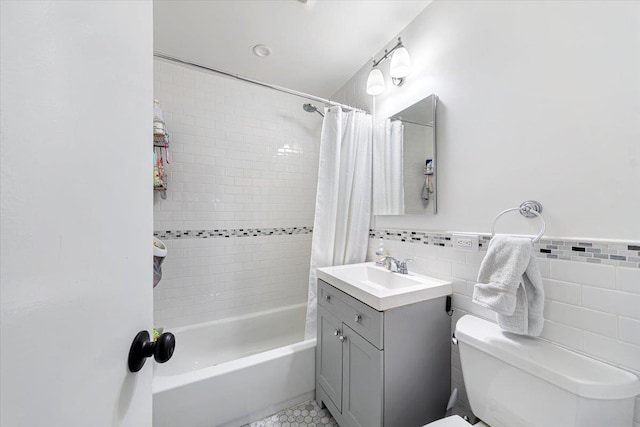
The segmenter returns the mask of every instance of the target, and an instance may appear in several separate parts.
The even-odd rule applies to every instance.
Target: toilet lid
[[[433,422],[423,427],[470,427],[471,425],[466,421],[458,415],[453,415],[455,416],[450,416]],[[491,427],[481,421],[474,425],[474,427]]]
[[[458,415],[453,415],[455,416],[450,416],[430,423],[423,427],[470,427],[471,425]]]

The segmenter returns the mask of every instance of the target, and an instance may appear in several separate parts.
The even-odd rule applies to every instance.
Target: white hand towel
[[[538,336],[542,332],[543,324],[544,291],[541,276],[533,252],[533,244],[530,239],[505,236],[496,236],[490,241],[487,254],[481,265],[477,283],[474,287],[473,302],[497,312],[497,321],[499,326],[506,331],[524,335]]]

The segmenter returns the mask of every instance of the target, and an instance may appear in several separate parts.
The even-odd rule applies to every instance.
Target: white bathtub
[[[172,359],[163,365],[156,365],[153,383],[153,427],[237,427],[313,398],[315,385],[314,372],[316,339],[303,341],[306,304],[300,304],[255,314],[178,328],[171,331],[176,337],[176,349]]]

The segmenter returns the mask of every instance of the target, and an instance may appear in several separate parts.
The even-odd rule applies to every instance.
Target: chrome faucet
[[[398,260],[390,256],[386,256],[380,260],[383,266],[387,267],[388,270],[392,272],[396,272],[400,274],[408,274],[407,262],[413,261],[411,260],[413,259]]]
[[[397,271],[398,265],[397,266],[398,260],[393,257],[387,255],[387,256],[384,257],[379,261],[381,265],[386,267],[389,271]]]

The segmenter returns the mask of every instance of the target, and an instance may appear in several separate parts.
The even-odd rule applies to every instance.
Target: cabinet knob
[[[360,314],[356,314],[354,318],[354,319],[356,323],[360,323],[362,319],[362,315]]]
[[[329,301],[331,300],[331,295],[327,294],[325,295],[324,296],[324,300],[328,302]]]
[[[339,329],[335,329],[337,330],[334,330],[333,334],[335,335],[333,336],[339,336],[341,332]]]
[[[337,338],[342,342],[344,342],[346,339],[346,337],[342,335],[341,335]]]

